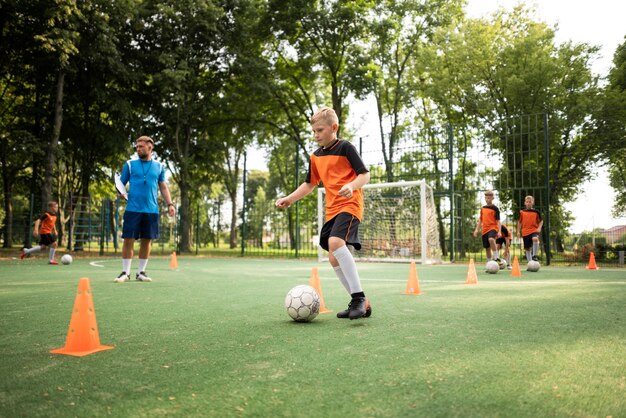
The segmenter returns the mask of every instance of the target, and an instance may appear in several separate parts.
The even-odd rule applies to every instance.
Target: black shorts
[[[505,246],[506,242],[507,244],[507,237],[496,238],[496,244],[498,245]]]
[[[537,237],[540,235],[536,232],[533,233],[522,237],[523,239],[523,244],[525,249],[527,249],[532,248],[533,242],[533,237]]]
[[[323,225],[320,235],[320,245],[324,250],[329,251],[329,239],[331,236],[340,238],[346,242],[346,244],[351,245],[357,250],[361,250],[361,244],[358,237],[358,229],[360,222],[356,216],[346,212],[341,212]]]
[[[48,246],[55,242],[56,241],[56,237],[52,234],[40,234],[39,245],[43,245]]]
[[[482,239],[483,247],[485,248],[489,248],[490,246],[489,239],[492,238],[496,238],[497,234],[496,230],[491,230],[486,233],[482,235]]]
[[[124,221],[122,233],[122,238],[143,239],[154,239],[159,237],[159,213],[147,213],[126,211],[123,216]]]

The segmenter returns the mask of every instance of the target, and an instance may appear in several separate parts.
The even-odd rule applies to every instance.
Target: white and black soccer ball
[[[540,268],[540,263],[537,261],[532,260],[528,262],[527,267],[527,271],[534,272],[538,272]]]
[[[507,264],[506,260],[503,259],[499,259],[498,263],[500,271],[501,270],[503,270],[507,268]]]
[[[71,264],[73,261],[73,259],[71,255],[70,254],[66,254],[62,256],[61,260],[62,264],[67,265]]]
[[[494,274],[499,273],[497,272],[501,269],[500,268],[497,262],[493,260],[489,260],[486,265],[486,269],[487,273]]]
[[[296,322],[307,322],[311,321],[319,314],[320,308],[320,298],[316,290],[312,287],[308,285],[299,285],[292,288],[287,294],[285,298],[285,307],[289,316]]]

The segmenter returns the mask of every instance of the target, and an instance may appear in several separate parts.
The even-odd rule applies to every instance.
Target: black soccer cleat
[[[538,256],[534,255],[532,257],[533,262],[534,261],[539,261],[539,260]]]
[[[349,315],[350,309],[352,305],[352,301],[348,304],[348,309],[341,311],[336,314],[337,318],[349,318]],[[368,299],[366,297],[366,303],[365,314],[362,316],[366,318],[371,317],[372,311],[371,305]]]
[[[361,318],[366,315],[366,297],[357,297],[352,299],[349,309],[349,319],[352,320]]]

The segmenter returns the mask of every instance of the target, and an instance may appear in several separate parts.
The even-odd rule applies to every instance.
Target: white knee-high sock
[[[342,284],[349,294],[351,294],[349,283],[348,283],[346,278],[342,271],[340,266],[336,266],[338,267],[333,267],[334,270],[336,275],[339,279]]]
[[[139,259],[138,268],[138,273],[145,272],[146,267],[148,263],[148,259]]]
[[[538,254],[538,249],[539,243],[535,241],[533,241],[532,250],[532,255],[535,256]]]
[[[351,294],[363,292],[361,285],[359,276],[354,259],[348,248],[344,245],[333,252],[333,254],[337,260],[349,286]]]
[[[530,250],[526,250],[526,255],[527,261],[531,261],[532,259],[532,254]]]
[[[54,257],[56,249],[52,247],[50,247],[49,252],[49,261],[53,261],[54,259]]]
[[[41,246],[35,246],[35,247],[28,249],[26,249],[23,251],[27,254],[32,254],[41,251]]]
[[[132,259],[123,259],[122,262],[123,266],[123,270],[126,274],[130,274],[131,265]]]

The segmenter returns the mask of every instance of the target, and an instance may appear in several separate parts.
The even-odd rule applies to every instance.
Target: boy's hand
[[[352,187],[348,184],[346,184],[339,190],[338,194],[341,196],[348,198],[352,197],[353,193],[353,191]]]
[[[287,197],[284,197],[277,200],[276,199],[275,206],[281,209],[285,209],[288,208],[291,204],[291,203]]]

